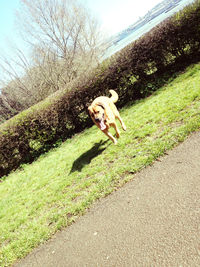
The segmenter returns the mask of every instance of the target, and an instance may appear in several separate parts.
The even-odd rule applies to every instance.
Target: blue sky
[[[100,0],[80,0],[84,5],[88,6],[91,10],[99,19],[102,24],[102,29],[106,31],[107,34],[111,35],[118,32],[122,30],[131,24],[138,19],[138,17],[143,15],[150,9],[162,0]],[[17,28],[15,24],[15,13],[16,9],[20,7],[20,0],[0,0],[0,53],[4,52],[9,53],[11,44],[16,44],[22,47],[22,44],[17,32]]]
[[[19,4],[19,0],[10,0],[6,1],[2,0],[4,1],[0,1],[0,32],[1,36],[6,35],[8,31],[9,32],[12,32],[13,30],[14,22],[15,10],[18,6]]]
[[[0,3],[0,50],[1,48],[0,54],[2,51],[2,49],[6,51],[7,51],[10,43],[15,41],[18,40],[18,36],[16,31],[15,20],[15,12],[16,8],[18,8],[20,0],[1,0]]]

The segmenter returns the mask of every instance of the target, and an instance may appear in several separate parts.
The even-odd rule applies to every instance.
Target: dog
[[[118,102],[118,94],[113,90],[109,90],[111,97],[101,96],[96,98],[88,108],[89,113],[93,121],[96,125],[105,135],[109,137],[110,141],[111,139],[114,144],[117,144],[117,141],[115,137],[109,132],[109,128],[112,127],[115,129],[116,133],[116,137],[119,138],[120,136],[120,132],[117,126],[115,119],[118,119],[124,131],[126,131],[126,127],[114,103]]]

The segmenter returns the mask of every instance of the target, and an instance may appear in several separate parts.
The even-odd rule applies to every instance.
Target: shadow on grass
[[[102,147],[109,141],[107,140],[103,142],[102,139],[100,142],[94,144],[93,147],[84,153],[78,158],[74,161],[71,169],[69,174],[74,173],[72,172],[78,171],[80,172],[84,166],[90,164],[91,160],[101,154],[107,147],[107,146]]]

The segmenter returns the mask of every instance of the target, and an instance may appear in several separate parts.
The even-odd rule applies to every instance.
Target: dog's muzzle
[[[104,120],[104,115],[102,119],[98,118],[95,118],[95,122],[99,125],[101,130],[105,130],[106,128],[106,126]]]

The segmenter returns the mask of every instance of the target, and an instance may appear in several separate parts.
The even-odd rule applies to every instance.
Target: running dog
[[[115,137],[109,132],[109,128],[112,127],[115,129],[116,133],[116,137],[119,138],[120,136],[120,132],[118,128],[115,120],[116,118],[119,120],[124,131],[126,131],[126,127],[114,103],[116,103],[118,99],[118,94],[113,90],[109,90],[110,94],[111,92],[111,97],[101,96],[95,99],[92,103],[88,108],[91,117],[93,121],[100,130],[110,138],[114,144],[117,144],[117,141]]]

